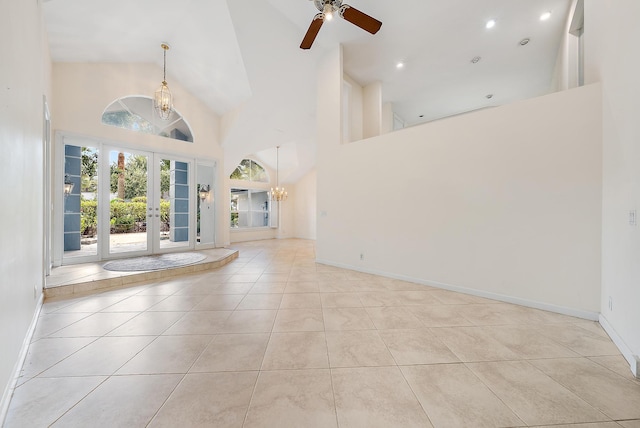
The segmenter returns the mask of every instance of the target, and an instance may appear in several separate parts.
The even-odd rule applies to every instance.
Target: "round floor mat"
[[[103,265],[103,269],[110,271],[144,271],[157,270],[178,267],[196,263],[205,259],[206,255],[199,253],[189,252],[191,253],[175,253],[159,255],[132,258],[110,261]]]

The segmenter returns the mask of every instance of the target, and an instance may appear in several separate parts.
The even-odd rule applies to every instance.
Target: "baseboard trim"
[[[44,300],[44,290],[38,301],[30,326],[24,339],[17,362],[16,363],[12,372],[12,376],[3,393],[0,403],[0,426],[3,426],[9,409],[9,405],[18,381],[25,360],[27,355],[28,351],[43,304]]]
[[[609,322],[604,315],[600,314],[599,318],[599,322],[605,331],[613,341],[629,364],[631,371],[636,378],[640,379],[640,360],[639,356],[634,355],[631,349],[620,336]]]
[[[443,289],[495,300],[499,301],[561,314],[575,317],[592,321],[598,321],[600,313],[589,311],[525,299],[482,290],[472,289],[460,286],[434,281],[433,281],[371,269],[366,269],[344,264],[337,263],[322,259],[316,259],[316,262],[332,266],[381,276],[389,278],[402,280]]]

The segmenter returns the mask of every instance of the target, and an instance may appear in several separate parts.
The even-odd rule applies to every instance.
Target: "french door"
[[[62,264],[144,255],[194,248],[196,220],[196,193],[194,183],[194,161],[174,156],[103,144],[91,144],[85,141],[76,141],[72,138],[64,138],[64,187],[63,240]]]

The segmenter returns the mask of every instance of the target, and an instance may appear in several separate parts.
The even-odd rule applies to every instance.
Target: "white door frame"
[[[100,213],[98,217],[98,258],[103,260],[110,259],[137,256],[150,255],[153,249],[152,242],[152,231],[147,220],[146,241],[146,249],[135,251],[111,252],[110,243],[110,171],[110,164],[109,155],[111,151],[120,152],[125,152],[129,154],[147,156],[147,208],[153,204],[153,189],[154,177],[152,165],[154,154],[148,151],[126,148],[118,145],[102,144],[99,148],[99,182],[98,189],[99,209]],[[147,217],[149,212],[147,209]]]
[[[152,246],[153,253],[157,254],[180,251],[191,250],[195,249],[197,217],[197,207],[195,198],[197,197],[195,186],[195,170],[196,160],[192,158],[188,158],[159,152],[153,153],[152,168],[155,179],[152,188],[153,194],[152,198],[154,215],[153,219]],[[163,159],[188,163],[189,210],[189,218],[188,222],[189,232],[187,245],[164,248],[161,248],[160,231],[160,219],[159,214],[156,218],[156,211],[160,211],[161,190],[160,161]]]
[[[217,162],[213,160],[191,158],[164,152],[160,153],[151,152],[143,148],[133,147],[129,144],[110,141],[58,131],[55,133],[54,176],[52,204],[53,226],[50,231],[52,254],[52,266],[57,266],[90,262],[141,255],[148,253],[163,253],[192,250],[196,248],[197,205],[196,178],[196,170],[198,163],[216,166]],[[160,248],[159,229],[160,218],[153,217],[152,231],[147,233],[147,251],[141,252],[128,252],[108,254],[108,229],[104,225],[99,233],[99,247],[96,255],[64,259],[64,197],[63,190],[65,155],[65,137],[83,141],[85,146],[96,147],[99,151],[99,187],[106,186],[110,179],[110,170],[107,152],[111,149],[149,155],[148,176],[148,199],[148,207],[154,203],[153,199],[160,194],[160,184],[159,163],[160,159],[168,159],[188,163],[189,203],[189,236],[188,245],[178,247]],[[109,193],[100,188],[98,196],[100,207],[97,214],[99,227],[110,219],[109,204]],[[216,177],[215,172],[211,189],[215,189],[215,181]]]
[[[52,216],[53,206],[51,198],[51,148],[51,117],[46,95],[43,95],[43,190],[43,218],[43,271],[45,277],[50,275],[52,264],[52,244],[51,240],[52,228]],[[45,283],[43,278],[43,287]]]

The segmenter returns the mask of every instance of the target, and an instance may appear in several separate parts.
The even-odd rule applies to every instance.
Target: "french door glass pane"
[[[251,193],[251,213],[252,217],[251,222],[251,227],[269,227],[269,202],[270,204],[268,193],[267,191],[262,191],[253,190]]]
[[[159,245],[160,249],[183,247],[189,246],[190,203],[189,168],[189,163],[163,157],[160,161],[160,227],[159,232],[160,236]]]
[[[268,191],[264,190],[231,189],[231,197],[230,201],[231,209],[231,228],[254,228],[267,227],[270,225],[269,220],[271,209],[270,205],[271,203]]]
[[[64,258],[94,256],[98,254],[98,176],[99,153],[97,148],[87,146],[65,145],[64,161],[65,165],[64,170],[65,191],[64,200]]]
[[[149,159],[148,155],[130,153],[125,151],[111,150],[109,154],[110,176],[110,214],[109,253],[138,252],[147,250],[147,231],[148,163]]]
[[[215,241],[214,188],[213,184],[215,175],[214,166],[198,163],[196,171],[197,187],[198,198],[196,198],[197,205],[196,218],[196,245],[213,244]]]

